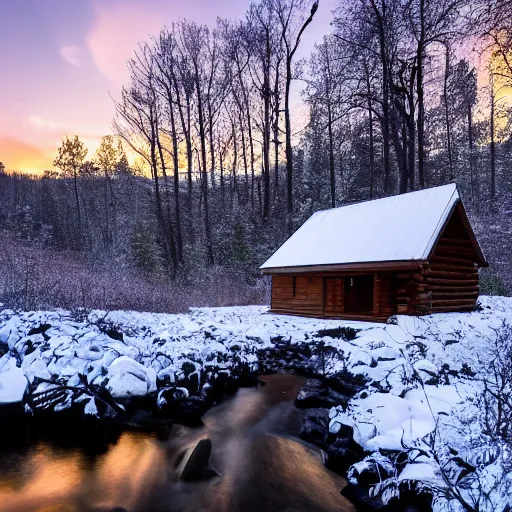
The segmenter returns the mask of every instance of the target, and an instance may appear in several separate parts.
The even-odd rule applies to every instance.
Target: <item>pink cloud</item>
[[[96,17],[93,25],[87,36],[87,44],[94,63],[101,73],[107,77],[114,85],[118,87],[127,81],[127,71],[126,62],[133,55],[138,43],[148,39],[150,35],[157,34],[163,24],[161,11],[151,8],[148,2],[141,2],[133,1],[115,5],[97,2],[95,6]]]
[[[82,58],[82,52],[80,48],[76,46],[70,45],[68,46],[62,46],[60,49],[60,54],[63,59],[70,64],[77,67],[81,67],[83,65]]]

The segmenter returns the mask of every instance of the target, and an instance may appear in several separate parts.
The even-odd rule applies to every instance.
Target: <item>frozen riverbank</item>
[[[403,486],[419,481],[425,489],[437,496],[434,506],[435,510],[448,510],[455,502],[445,479],[456,489],[461,482],[468,488],[460,493],[476,493],[476,486],[487,486],[496,504],[505,506],[503,460],[508,455],[498,441],[483,443],[483,425],[475,419],[481,412],[475,400],[480,396],[491,365],[497,334],[507,322],[512,323],[512,299],[484,297],[480,299],[481,311],[461,314],[442,314],[419,318],[398,317],[387,324],[333,321],[272,315],[263,307],[208,308],[194,309],[187,314],[173,315],[127,312],[89,312],[81,318],[66,311],[20,313],[5,309],[0,312],[0,341],[6,352],[0,360],[0,404],[23,400],[27,412],[83,407],[85,414],[100,415],[123,411],[128,400],[143,398],[151,400],[158,409],[188,397],[204,397],[217,383],[279,368],[303,369],[314,375],[330,377],[351,374],[366,381],[366,387],[354,395],[334,395],[320,407],[329,408],[329,442],[350,434],[369,457],[349,470],[353,478],[376,471],[380,477],[372,482],[374,491],[383,493],[386,500],[395,496]]]

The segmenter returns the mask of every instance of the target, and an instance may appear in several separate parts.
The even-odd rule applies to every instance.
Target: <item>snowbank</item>
[[[421,450],[394,477],[394,483],[419,480],[434,487],[442,484],[433,450],[424,443],[429,435],[438,431],[437,441],[456,448],[459,457],[468,441],[458,422],[461,415],[468,414],[468,404],[479,390],[478,376],[485,374],[490,355],[490,343],[504,322],[512,323],[512,298],[481,297],[481,311],[470,313],[437,314],[418,318],[398,316],[387,324],[314,319],[268,314],[266,307],[193,308],[186,314],[169,315],[120,311],[109,312],[93,311],[79,321],[64,310],[17,313],[7,309],[0,312],[0,342],[9,350],[0,360],[0,403],[20,401],[26,392],[27,385],[42,407],[51,399],[56,400],[55,411],[82,402],[86,413],[98,415],[97,403],[87,392],[89,386],[101,387],[109,391],[114,400],[152,394],[159,403],[165,403],[164,394],[158,400],[157,395],[170,386],[179,387],[185,377],[198,388],[187,390],[194,394],[220,374],[229,375],[242,364],[256,372],[261,353],[283,343],[295,346],[306,344],[322,346],[321,372],[331,376],[347,370],[367,378],[367,388],[353,397],[345,409],[340,405],[332,408],[329,414],[331,435],[337,435],[343,424],[353,428],[355,441],[374,458],[390,451]],[[67,395],[58,394],[56,382],[62,386],[85,391],[75,402]],[[436,511],[448,510],[443,500],[437,500]],[[340,327],[352,332],[355,336],[339,335]]]

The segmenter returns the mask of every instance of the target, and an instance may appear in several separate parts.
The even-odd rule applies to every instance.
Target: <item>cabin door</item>
[[[325,278],[325,299],[324,314],[327,316],[338,316],[343,314],[343,287],[344,283],[343,278]]]
[[[345,314],[373,314],[374,286],[374,275],[363,275],[361,276],[352,276],[344,278],[344,298]]]

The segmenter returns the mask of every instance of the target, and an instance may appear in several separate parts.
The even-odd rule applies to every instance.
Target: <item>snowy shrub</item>
[[[482,379],[483,385],[483,390],[475,399],[476,403],[480,405],[483,415],[483,433],[496,441],[505,443],[508,447],[508,451],[512,451],[512,324],[503,323],[500,329],[497,329],[494,343],[491,347],[487,375]],[[512,470],[512,466],[509,460],[507,470]]]
[[[416,492],[427,492],[433,496],[433,511],[438,512],[503,512],[512,506],[512,496],[509,490],[512,485],[512,326],[505,322],[499,327],[494,329],[494,334],[481,341],[485,348],[479,356],[478,374],[465,361],[459,369],[452,369],[448,363],[441,364],[438,385],[445,386],[456,383],[466,390],[467,395],[451,414],[438,413],[433,432],[407,445],[402,438],[402,450],[387,457],[394,469],[386,477],[374,482],[370,489],[371,495],[379,495],[386,502],[399,495],[408,486],[414,486]],[[363,462],[353,466],[349,475],[353,477],[363,469],[376,464],[379,457],[378,452],[366,458]],[[410,350],[415,354],[415,346],[409,345]]]
[[[510,292],[507,287],[503,279],[497,274],[492,270],[488,268],[481,269],[479,274],[480,290],[483,295],[502,296],[509,296]]]

